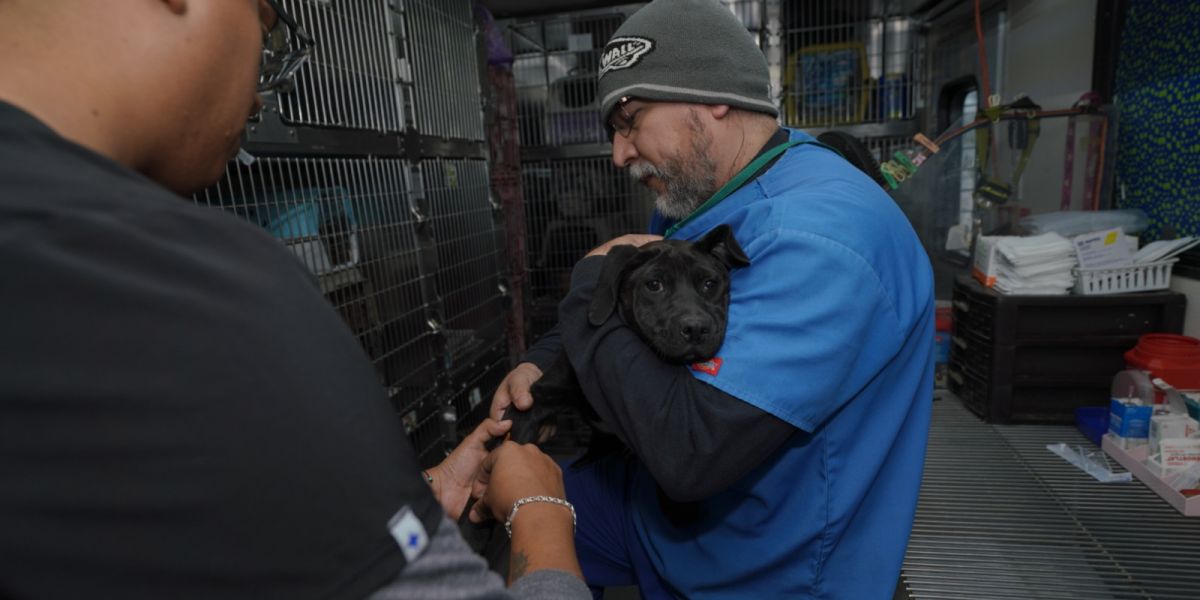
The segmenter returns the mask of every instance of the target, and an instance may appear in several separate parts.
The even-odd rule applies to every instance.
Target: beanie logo
[[[651,39],[638,36],[623,36],[611,39],[604,49],[601,59],[599,78],[603,78],[608,72],[630,68],[639,63],[644,56],[654,50],[655,42]]]

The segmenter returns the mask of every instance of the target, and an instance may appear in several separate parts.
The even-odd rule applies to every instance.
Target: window
[[[974,203],[976,148],[976,131],[970,131],[955,138],[943,146],[943,152],[947,152],[943,182],[938,200],[938,228],[948,236],[970,237],[974,216]],[[945,85],[939,95],[938,131],[943,132],[971,122],[976,118],[979,108],[979,95],[977,82],[973,76],[967,76],[952,81]],[[945,248],[946,239],[942,238],[938,243],[939,250]],[[960,249],[952,253],[966,256],[968,250]]]
[[[970,228],[972,223],[974,203],[973,197],[975,186],[975,172],[976,130],[963,134],[960,146],[959,193],[959,201],[958,224]],[[975,120],[978,107],[978,93],[976,89],[971,89],[963,95],[960,111],[963,124]]]

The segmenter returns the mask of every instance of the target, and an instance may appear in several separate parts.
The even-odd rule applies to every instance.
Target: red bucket
[[[1136,346],[1124,354],[1127,364],[1132,368],[1146,370],[1177,389],[1188,390],[1200,389],[1200,340],[1187,336],[1168,334],[1147,334],[1140,337]]]

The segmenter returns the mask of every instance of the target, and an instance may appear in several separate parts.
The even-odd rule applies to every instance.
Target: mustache
[[[638,162],[631,164],[628,168],[628,173],[633,179],[640,180],[649,176],[654,176],[664,180],[665,174],[659,169],[648,162]]]

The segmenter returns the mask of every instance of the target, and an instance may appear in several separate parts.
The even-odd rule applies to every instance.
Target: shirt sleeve
[[[561,335],[561,325],[556,325],[540,337],[526,353],[520,362],[530,362],[544,372],[549,369],[563,349]]]
[[[695,376],[808,432],[813,432],[863,390],[895,357],[910,334],[897,315],[919,312],[917,306],[898,307],[899,299],[916,295],[887,289],[872,265],[880,263],[885,247],[857,249],[818,233],[790,230],[774,230],[742,244],[753,266],[735,270],[731,276],[731,298],[726,338],[720,352],[723,362],[717,375],[699,373]]]
[[[559,327],[565,349],[589,401],[606,424],[613,428],[619,438],[637,454],[667,496],[676,501],[698,501],[719,493],[754,469],[797,430],[790,424],[717,388],[693,377],[688,367],[666,363],[615,314],[597,328],[587,322],[587,312],[603,260],[595,256],[579,262],[573,274],[571,290],[560,305]]]
[[[485,560],[469,549],[450,520],[443,518],[428,547],[417,559],[407,565],[396,578],[370,596],[368,600],[404,600],[414,598],[429,600],[492,600],[591,599],[591,594],[584,582],[567,572],[548,569],[535,571],[517,580],[511,588],[506,589],[500,576],[488,569]]]

